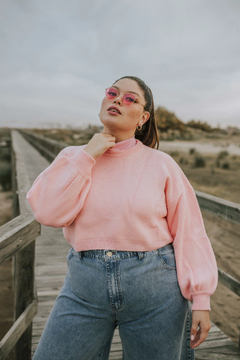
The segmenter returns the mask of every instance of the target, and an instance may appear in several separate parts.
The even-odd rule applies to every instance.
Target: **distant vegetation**
[[[186,132],[186,124],[179,120],[173,112],[170,112],[163,107],[158,107],[155,111],[155,117],[158,129],[162,132],[166,132],[171,129],[172,130],[178,130],[182,133]]]
[[[240,135],[240,129],[233,127],[228,127],[228,130],[217,127],[212,127],[206,122],[201,121],[191,120],[186,123],[182,121],[172,112],[163,107],[160,106],[155,109],[155,117],[157,125],[159,132],[159,136],[161,140],[172,140],[176,139],[191,140],[196,140],[197,132],[201,132],[205,133],[205,136],[209,138],[218,138],[218,134],[223,134]],[[192,130],[196,130],[195,132]]]
[[[190,127],[200,129],[207,132],[210,132],[214,130],[208,123],[199,121],[191,120],[185,124],[187,125],[185,126]]]
[[[162,107],[158,107],[155,111],[155,116],[158,129],[162,132],[166,132],[171,129],[172,130],[178,130],[182,134],[187,132],[188,128],[192,128],[199,129],[206,132],[211,132],[220,129],[213,128],[207,123],[206,122],[191,120],[186,123],[185,123],[179,119],[177,117],[174,113],[167,110],[166,108]]]

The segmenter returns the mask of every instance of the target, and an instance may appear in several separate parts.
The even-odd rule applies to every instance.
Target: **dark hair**
[[[137,77],[133,76],[123,76],[114,82],[113,85],[118,81],[125,78],[130,79],[135,81],[143,91],[146,104],[145,106],[145,110],[149,112],[150,116],[148,120],[144,123],[141,130],[136,129],[135,134],[135,138],[139,140],[145,145],[150,147],[153,148],[159,148],[159,139],[156,122],[155,120],[154,109],[154,105],[153,96],[150,88],[145,84],[146,83]],[[157,147],[156,146],[157,143]]]

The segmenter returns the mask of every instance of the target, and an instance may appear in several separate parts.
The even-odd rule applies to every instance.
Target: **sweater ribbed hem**
[[[96,160],[86,152],[82,149],[81,149],[75,154],[70,159],[71,164],[78,168],[80,173],[83,177],[88,178],[91,176],[91,172],[92,168],[96,163]]]
[[[194,310],[207,310],[211,311],[210,302],[210,295],[208,294],[195,294],[197,295],[192,295],[193,301],[193,303],[191,309]]]

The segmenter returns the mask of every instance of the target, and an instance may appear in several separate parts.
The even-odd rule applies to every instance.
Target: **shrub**
[[[218,153],[217,158],[218,159],[220,160],[229,155],[228,151],[222,151]]]
[[[191,120],[186,123],[186,126],[194,128],[200,129],[204,131],[210,132],[212,129],[210,125],[208,123],[200,121]]]
[[[0,159],[2,160],[11,162],[11,154],[10,149],[0,148]]]
[[[178,156],[179,154],[179,152],[177,151],[171,151],[170,154],[170,156]]]
[[[190,148],[189,151],[190,155],[194,154],[196,150],[195,148]]]
[[[228,161],[224,161],[226,162],[223,162],[221,167],[223,168],[221,169],[229,169],[230,167],[230,165]]]
[[[11,190],[11,164],[6,162],[1,162],[0,165],[1,170],[0,171],[0,184],[2,187],[3,191],[6,191]]]
[[[194,162],[194,167],[205,167],[206,163],[205,159],[201,156],[203,155],[197,154],[199,155],[195,155]]]

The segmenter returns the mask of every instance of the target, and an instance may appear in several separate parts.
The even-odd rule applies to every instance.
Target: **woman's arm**
[[[77,150],[72,147],[68,147],[62,150],[53,161],[35,180],[31,188],[27,193],[26,197],[34,213],[36,220],[44,225],[59,228],[69,226],[75,219],[83,206],[91,185],[91,171],[96,162],[96,160],[84,151],[82,145]]]
[[[178,280],[182,295],[189,300],[193,301],[192,310],[211,310],[210,305],[210,297],[216,289],[218,281],[218,272],[216,260],[210,241],[206,233],[201,213],[195,193],[190,183],[184,189],[178,199],[172,204],[167,207],[167,220],[170,231],[173,237],[173,244],[175,255]]]

